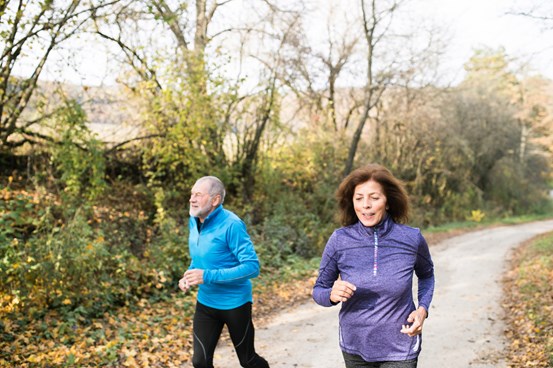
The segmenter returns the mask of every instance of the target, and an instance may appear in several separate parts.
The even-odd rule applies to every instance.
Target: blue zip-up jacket
[[[259,276],[259,261],[252,242],[247,232],[245,223],[234,213],[225,209],[220,204],[201,224],[197,217],[189,217],[189,248],[191,259],[190,269],[203,269],[203,284],[200,284],[197,298],[200,303],[213,308],[226,310],[236,308],[248,302],[253,302],[251,278]]]
[[[381,223],[374,227],[366,227],[360,222],[336,230],[328,240],[322,256],[318,277],[313,290],[313,299],[322,306],[332,306],[330,295],[333,284],[338,277],[355,285],[357,289],[349,300],[341,304],[339,316],[339,339],[341,349],[348,353],[358,355],[368,362],[409,360],[417,357],[421,349],[421,335],[412,337],[400,332],[410,313],[416,309],[412,290],[413,272],[418,276],[418,305],[429,310],[434,288],[434,276],[433,265],[427,243],[418,229],[396,223],[387,215]]]

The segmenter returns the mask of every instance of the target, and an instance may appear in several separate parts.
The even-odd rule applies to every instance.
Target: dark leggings
[[[232,341],[241,366],[248,368],[269,368],[267,361],[256,353],[254,347],[254,327],[252,321],[252,304],[249,302],[239,307],[228,310],[221,310],[208,307],[197,302],[193,323],[193,330],[194,334],[193,345],[194,350],[192,360],[194,368],[213,368],[213,355],[224,325],[226,324]]]
[[[347,353],[342,351],[345,363],[345,368],[417,368],[417,359],[408,360],[402,361],[394,361],[372,362],[367,362],[361,357],[357,355]]]

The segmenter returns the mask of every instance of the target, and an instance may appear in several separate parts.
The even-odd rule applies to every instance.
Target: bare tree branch
[[[1,2],[2,18],[7,17],[9,26],[7,32],[1,36],[5,41],[0,60],[0,150],[14,146],[8,143],[11,136],[17,133],[25,135],[18,126],[19,118],[29,103],[31,97],[36,89],[38,80],[51,53],[59,44],[76,35],[88,20],[90,15],[113,4],[119,0],[108,2],[101,1],[90,6],[80,7],[81,1],[73,0],[63,8],[57,8],[54,3],[41,5],[34,8],[20,0],[10,11],[10,1]],[[30,47],[31,43],[34,50],[38,50],[38,61],[29,77],[25,78],[13,77],[12,74],[25,52],[23,47]],[[46,42],[42,49],[33,42]],[[27,124],[22,125],[26,130],[32,126]],[[35,137],[34,133],[25,136]],[[36,14],[31,12],[36,9]]]
[[[127,140],[120,142],[114,145],[109,149],[104,152],[104,156],[112,153],[118,150],[122,147],[127,145],[130,143],[138,141],[146,140],[154,138],[159,138],[165,136],[162,134],[151,134],[149,135],[137,137]]]

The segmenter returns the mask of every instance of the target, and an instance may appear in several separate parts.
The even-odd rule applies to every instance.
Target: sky
[[[495,48],[504,47],[508,56],[515,58],[520,62],[530,62],[532,69],[553,80],[553,30],[543,31],[543,23],[523,16],[508,14],[510,10],[528,6],[533,3],[548,2],[552,0],[414,0],[425,15],[435,20],[446,29],[451,38],[444,60],[447,67],[451,69],[451,73],[462,74],[462,66],[472,55],[475,49],[485,47]]]
[[[532,70],[553,80],[553,30],[543,31],[543,23],[525,17],[505,14],[516,6],[527,6],[532,3],[547,2],[552,0],[412,0],[413,15],[431,19],[446,31],[449,41],[443,60],[442,69],[454,80],[460,81],[464,74],[463,65],[472,55],[475,49],[484,47],[497,48],[504,47],[507,54],[521,63],[528,61]],[[72,43],[71,47],[81,50],[70,60],[64,60],[61,55],[56,62],[52,60],[43,75],[43,79],[59,79],[59,75],[68,82],[85,85],[115,84],[115,80],[110,71],[109,57],[105,53],[103,47],[81,38],[78,43]]]

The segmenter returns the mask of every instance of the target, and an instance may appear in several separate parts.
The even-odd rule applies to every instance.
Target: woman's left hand
[[[406,321],[410,324],[402,325],[401,332],[406,334],[411,337],[421,334],[424,322],[428,314],[424,307],[420,307],[411,313]]]

